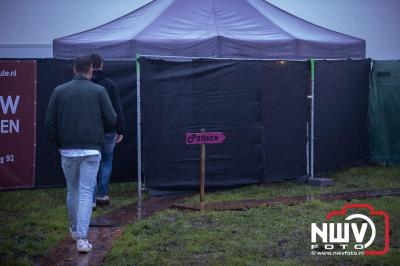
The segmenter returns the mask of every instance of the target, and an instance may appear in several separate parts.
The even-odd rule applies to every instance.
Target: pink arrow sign
[[[225,136],[223,132],[205,132],[203,133],[200,132],[196,133],[186,133],[186,144],[219,144],[223,142],[225,138]]]

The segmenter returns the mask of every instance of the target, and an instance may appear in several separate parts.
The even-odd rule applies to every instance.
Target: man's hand
[[[119,143],[123,140],[123,135],[122,134],[120,135],[116,134],[115,138],[115,142],[118,144]]]

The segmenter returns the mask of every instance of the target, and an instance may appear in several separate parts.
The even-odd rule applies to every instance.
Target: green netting
[[[386,163],[390,165],[400,165],[400,61],[374,61],[370,81],[370,103],[369,107],[370,127],[370,141],[371,161]]]

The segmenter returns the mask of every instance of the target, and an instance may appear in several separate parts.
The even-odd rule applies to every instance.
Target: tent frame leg
[[[315,87],[315,59],[311,59],[311,110],[310,133],[310,165],[308,174],[309,176],[307,181],[309,185],[314,186],[330,186],[334,185],[333,179],[329,178],[315,178],[315,169],[314,165],[315,159],[315,151],[314,147],[315,139]],[[308,152],[308,146],[307,149]]]
[[[141,149],[141,98],[140,77],[140,67],[139,60],[140,56],[138,53],[136,56],[136,65],[137,87],[137,139],[137,193],[138,213],[140,209],[141,211],[142,201],[142,161],[141,154],[142,156]]]

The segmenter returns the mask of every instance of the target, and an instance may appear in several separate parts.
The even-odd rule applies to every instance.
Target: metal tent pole
[[[315,177],[315,98],[316,100],[315,93],[315,64],[316,60],[311,58],[311,110],[310,133],[310,174],[308,180],[308,184],[315,186],[330,186],[334,185],[334,179],[327,177]]]
[[[310,141],[310,158],[311,156],[310,163],[310,178],[314,178],[314,143],[315,117],[315,67],[315,60],[311,58],[311,110],[310,133],[311,136]]]
[[[310,149],[309,144],[310,146],[310,139],[309,141],[310,136],[309,131],[309,121],[307,121],[306,126],[306,136],[307,140],[306,141],[306,173],[309,178],[310,174]]]
[[[136,56],[136,60],[137,90],[137,181],[138,205],[139,209],[141,207],[142,199],[142,189],[141,170],[142,166],[141,153],[141,103],[140,82],[140,67],[139,60],[140,56],[138,52]]]

